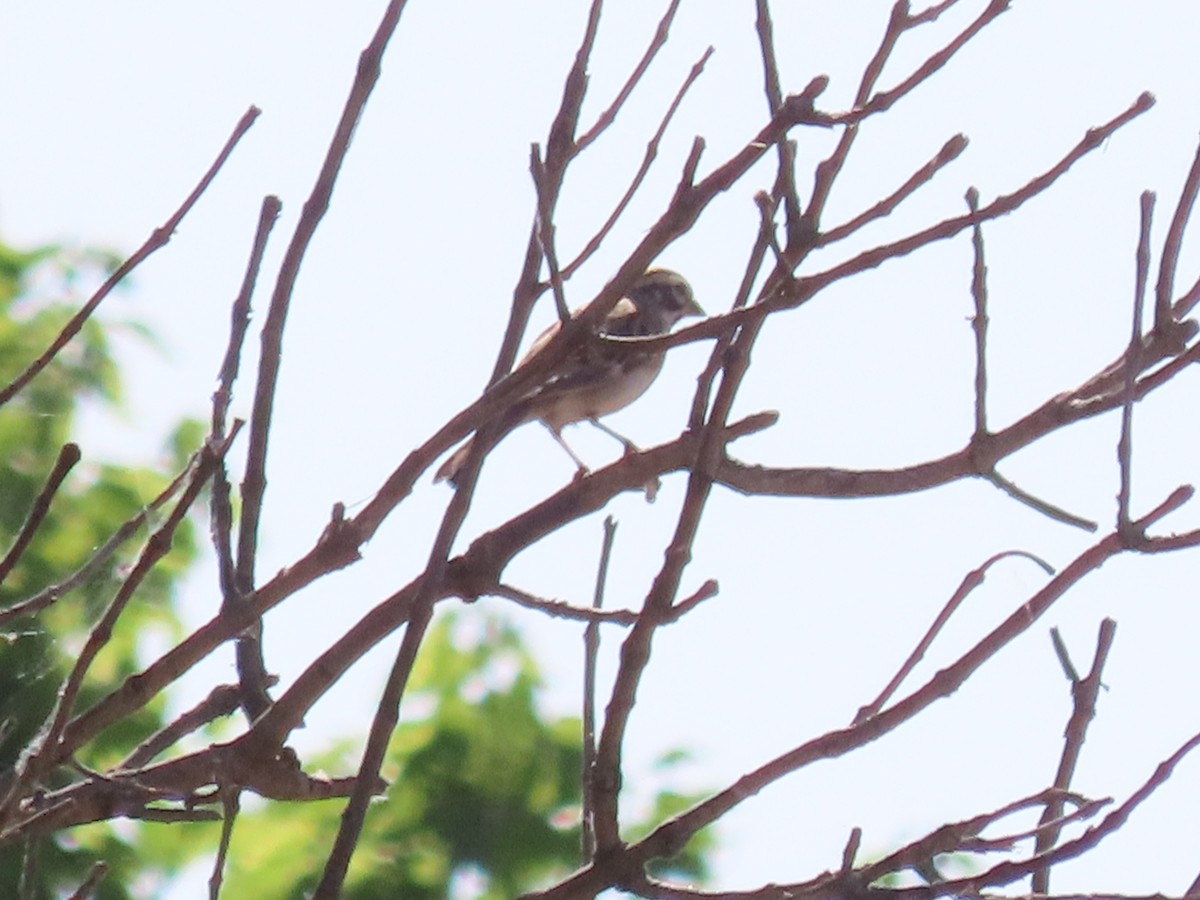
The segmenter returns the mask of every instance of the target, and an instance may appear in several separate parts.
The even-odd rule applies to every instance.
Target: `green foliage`
[[[21,528],[61,448],[72,436],[76,416],[83,404],[119,405],[121,385],[104,329],[93,320],[25,389],[0,409],[0,547],[6,551]],[[144,531],[81,586],[38,615],[8,623],[0,637],[0,770],[10,767],[44,721],[80,644],[120,585],[124,568],[131,564],[148,531]],[[0,608],[10,606],[71,575],[122,524],[166,486],[165,476],[151,470],[95,462],[83,447],[83,462],[68,476],[29,548],[0,588]],[[65,251],[51,246],[21,252],[0,243],[0,385],[7,384],[46,349],[82,302],[75,292],[78,282],[93,280],[112,259],[106,255]],[[196,554],[193,531],[186,526],[176,534],[174,550],[142,585],[109,643],[91,669],[78,703],[85,709],[136,670],[140,638],[156,631],[177,634],[180,627],[170,604],[174,584]],[[125,898],[138,866],[134,851],[108,827],[98,824],[37,847],[39,898],[77,887],[95,860],[104,859],[110,867],[99,896],[111,900]],[[114,764],[126,748],[163,725],[163,703],[153,703],[103,734],[79,756],[81,762],[98,767]],[[0,847],[0,896],[14,896],[24,848]],[[48,303],[35,298],[53,292],[65,299]]]
[[[347,900],[448,897],[508,898],[570,872],[580,864],[579,792],[581,727],[578,718],[544,719],[535,708],[539,671],[512,627],[487,619],[480,636],[464,645],[462,635],[478,620],[450,615],[440,618],[425,639],[405,705],[428,712],[402,722],[393,736],[384,773],[392,785],[385,797],[373,805],[343,893]],[[344,800],[303,806],[276,804],[239,817],[227,885],[231,897],[302,898],[315,887],[326,850],[333,842]],[[704,836],[681,857],[662,870],[700,880],[706,873],[701,854],[711,849],[711,837]],[[357,743],[318,761],[328,771],[353,772],[359,751]],[[651,818],[680,809],[697,799],[665,792],[657,796]]]

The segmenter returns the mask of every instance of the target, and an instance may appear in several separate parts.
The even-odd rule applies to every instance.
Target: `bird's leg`
[[[635,453],[642,452],[640,448],[630,440],[603,423],[598,419],[593,417],[588,420],[595,426],[622,444],[624,448],[625,455],[630,455]]]
[[[598,428],[622,443],[624,447],[624,452],[626,456],[641,452],[641,448],[625,437],[593,417],[588,420]],[[660,483],[658,478],[653,478],[644,485],[645,495],[648,503],[653,503],[656,498]]]
[[[570,447],[562,436],[560,431],[547,425],[547,428],[555,440],[570,457],[576,465],[578,470],[576,478],[581,478],[591,473],[590,470],[586,465]]]

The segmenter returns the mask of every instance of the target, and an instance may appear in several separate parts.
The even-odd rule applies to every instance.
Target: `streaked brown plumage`
[[[641,396],[660,373],[665,356],[662,351],[635,353],[617,351],[597,342],[588,342],[566,359],[557,371],[506,410],[496,428],[497,439],[528,421],[541,420],[582,469],[583,465],[562,439],[561,430],[565,425],[598,418],[620,410]],[[684,277],[667,269],[651,269],[638,279],[627,296],[620,300],[606,318],[600,332],[610,336],[633,337],[666,334],[683,317],[704,315]],[[438,470],[434,481],[455,481],[471,449],[473,437],[460,446]],[[517,367],[527,364],[560,329],[557,322],[537,337]]]

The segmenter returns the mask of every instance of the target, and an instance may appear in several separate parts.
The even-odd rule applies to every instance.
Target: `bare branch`
[[[653,37],[642,57],[620,90],[612,103],[599,116],[593,126],[575,141],[574,154],[579,155],[610,126],[633,91],[643,78],[656,55],[666,43],[671,25],[679,8],[680,0],[672,0],[658,23]],[[598,3],[595,8],[598,13]]]
[[[14,805],[21,797],[26,786],[36,783],[71,751],[62,746],[64,733],[85,676],[98,653],[110,640],[117,620],[140,584],[158,562],[170,549],[174,533],[215,468],[216,462],[228,448],[227,444],[219,447],[207,445],[194,457],[191,477],[175,506],[162,525],[151,535],[138,559],[100,619],[90,632],[64,685],[60,690],[54,710],[23,762],[18,768],[16,777],[0,803],[0,823],[5,822]]]
[[[570,277],[599,248],[626,209],[640,187],[657,155],[661,140],[688,90],[699,77],[714,50],[710,46],[694,65],[676,94],[647,145],[642,162],[622,197],[601,227],[586,244],[580,252],[563,270],[565,276]]]
[[[1198,147],[1172,218],[1164,243],[1156,288],[1154,329],[1164,334],[1172,330],[1177,323],[1191,308],[1173,308],[1174,281],[1180,252],[1189,219],[1200,191],[1200,147]]]
[[[152,254],[166,245],[181,222],[215,178],[241,138],[253,124],[260,111],[252,105],[242,117],[216,159],[175,213],[161,226],[153,231],[144,244],[118,267],[75,315],[71,318],[48,348],[8,385],[0,390],[0,407],[8,402],[45,368],[82,328],[101,303],[122,280]]]
[[[189,463],[163,491],[117,529],[91,556],[78,570],[64,580],[5,610],[0,610],[0,626],[21,616],[30,615],[46,608],[91,578],[101,566],[105,565],[125,542],[129,540],[149,522],[152,515],[161,510],[186,482],[192,471]]]
[[[959,134],[947,140],[936,156],[915,172],[895,191],[855,217],[843,224],[818,234],[815,246],[826,246],[853,234],[872,221],[888,216],[906,199],[931,180],[943,168],[962,154],[968,145],[967,136]],[[972,211],[978,213],[977,204]]]
[[[0,563],[0,585],[6,580],[26,550],[48,513],[53,499],[72,468],[79,462],[81,455],[78,445],[74,443],[67,443],[61,449],[52,470],[47,477],[46,482],[31,506],[28,514],[8,552]],[[4,621],[4,614],[0,612],[0,622]]]
[[[1136,538],[1135,534],[1129,531],[1132,464],[1132,416],[1137,374],[1140,369],[1140,352],[1142,345],[1142,321],[1149,266],[1149,253],[1150,233],[1155,197],[1154,193],[1146,190],[1141,197],[1141,215],[1136,260],[1136,272],[1132,330],[1129,347],[1126,354],[1125,381],[1122,401],[1121,430],[1117,451],[1120,475],[1120,485],[1117,498],[1118,505],[1117,518],[1118,529],[1131,538]]]
[[[604,863],[588,866],[548,890],[527,894],[531,898],[562,900],[596,891],[610,884],[610,872],[632,870],[655,858],[669,858],[679,851],[693,834],[780,778],[818,760],[840,756],[891,731],[936,701],[954,693],[980,666],[1033,624],[1072,586],[1111,557],[1128,551],[1122,536],[1114,531],[1084,552],[982,640],[920,688],[882,712],[845,729],[830,732],[808,742],[744,775],[735,783],[656,828],[642,840],[612,851]],[[1175,510],[1191,497],[1191,491],[1179,490],[1134,524],[1143,530]],[[1080,853],[1084,845],[1078,841],[1058,847],[1044,863]],[[1162,783],[1175,763],[1200,740],[1199,734],[1156,775],[1154,786]],[[966,882],[976,887],[1007,881],[987,879],[986,875]],[[1138,803],[1149,792],[1146,787],[1136,795]],[[959,896],[963,893],[962,883],[946,882],[957,887]],[[1126,816],[1134,800],[1121,808]],[[946,889],[939,885],[940,894],[957,893]]]
[[[230,336],[213,398],[211,433],[215,440],[222,440],[226,429],[226,414],[239,368],[240,358],[250,319],[250,305],[268,238],[281,210],[281,202],[275,196],[266,196],[262,202],[258,225],[242,285],[231,309]],[[212,522],[210,531],[217,558],[223,610],[228,610],[241,603],[245,592],[253,588],[252,564],[247,584],[245,572],[239,572],[233,556],[231,488],[223,464],[214,476],[211,504]],[[268,678],[262,656],[259,627],[239,637],[236,654],[242,693],[242,703],[248,717],[253,719],[269,705]],[[253,528],[257,527],[257,515],[255,511]],[[261,506],[261,494],[255,504]]]
[[[984,581],[988,570],[997,563],[1009,557],[1020,557],[1034,561],[1049,577],[1054,575],[1053,567],[1039,557],[1025,551],[1009,550],[995,555],[965,577],[959,587],[942,609],[931,626],[896,674],[876,699],[859,710],[854,720],[855,724],[879,713],[891,697],[920,661],[936,637],[969,594]]]
[[[584,633],[584,667],[582,717],[582,735],[583,745],[581,783],[582,787],[582,818],[581,835],[583,860],[587,862],[594,859],[597,847],[594,825],[595,804],[594,797],[596,787],[594,782],[596,759],[595,705],[596,677],[600,638],[598,623],[594,620],[588,623]],[[604,534],[592,608],[598,612],[602,607],[604,591],[616,528],[616,521],[609,515],[604,522]]]
[[[972,324],[975,337],[975,416],[973,440],[981,439],[988,432],[986,411],[987,373],[986,341],[989,322],[987,312],[987,270],[981,224],[977,220],[972,227],[974,266],[971,291],[974,304],[974,313]],[[973,187],[966,193],[966,200],[972,216],[978,214],[979,192]]]
[[[226,788],[221,791],[223,811],[221,835],[217,852],[214,857],[213,870],[209,880],[209,900],[218,900],[223,879],[225,866],[235,821],[240,808],[239,790],[235,788]]]
[[[1108,617],[1101,622],[1096,651],[1091,670],[1084,680],[1070,675],[1073,710],[1065,731],[1065,742],[1053,786],[1064,792],[1069,789],[1086,736],[1088,726],[1095,715],[1095,707],[1102,681],[1102,674],[1115,633],[1116,622]],[[1035,855],[1043,854],[1055,845],[1061,830],[1061,820],[1064,803],[1059,796],[1048,803],[1041,817],[1035,844]],[[1049,893],[1050,867],[1043,867],[1033,873],[1032,888],[1037,893]],[[1069,673],[1073,670],[1069,658],[1065,658],[1065,666]],[[1056,641],[1056,651],[1061,643]]]
[[[909,254],[926,245],[952,237],[974,224],[1008,214],[1047,189],[1085,155],[1101,146],[1114,132],[1154,106],[1154,97],[1144,92],[1130,108],[1103,125],[1090,129],[1081,142],[1045,173],[1034,178],[1012,193],[1000,196],[977,212],[949,219],[901,239],[866,251],[826,271],[797,279],[794,288],[764,301],[771,306],[789,307],[799,305],[827,285],[851,275],[877,266],[888,260]]]

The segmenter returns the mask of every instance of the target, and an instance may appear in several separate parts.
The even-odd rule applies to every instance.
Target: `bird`
[[[574,461],[582,475],[588,469],[562,438],[561,430],[566,425],[588,420],[624,442],[628,448],[633,445],[601,424],[597,419],[629,406],[647,390],[661,371],[665,350],[649,350],[640,353],[592,340],[574,349],[546,378],[510,406],[489,428],[496,441],[527,422],[540,420]],[[647,337],[666,334],[684,317],[705,315],[685,277],[672,270],[654,267],[640,276],[604,319],[597,334],[615,337]],[[438,470],[433,481],[456,483],[476,437],[472,437],[462,444]],[[527,365],[561,328],[561,322],[555,322],[536,338],[516,368]]]

